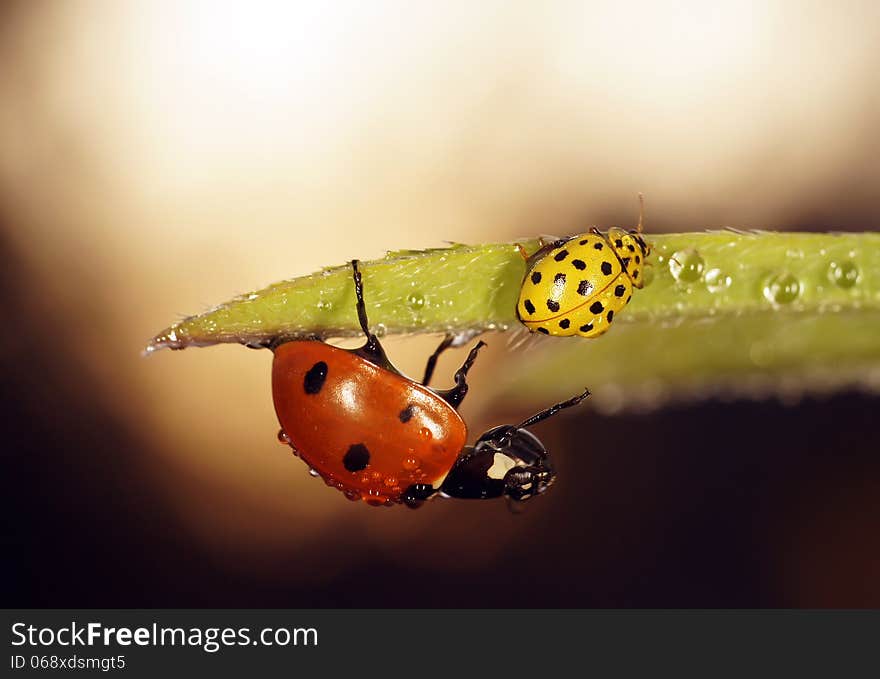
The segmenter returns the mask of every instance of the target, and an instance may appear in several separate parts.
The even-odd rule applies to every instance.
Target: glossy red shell
[[[275,351],[272,375],[273,398],[278,419],[290,442],[301,458],[321,475],[327,483],[345,492],[348,497],[375,503],[400,500],[401,495],[411,484],[426,483],[437,487],[451,468],[468,439],[466,425],[454,408],[436,394],[422,385],[382,368],[351,352],[316,341],[295,341],[280,345]],[[365,464],[364,447],[369,454]]]

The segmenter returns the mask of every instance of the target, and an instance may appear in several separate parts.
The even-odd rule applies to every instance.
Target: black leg
[[[401,497],[402,502],[407,506],[413,509],[419,508],[424,502],[432,497],[436,492],[434,488],[429,484],[413,484],[406,489]]]
[[[362,330],[366,336],[368,341],[375,336],[370,333],[368,320],[364,301],[362,276],[359,267],[359,261],[355,259],[351,261],[356,299],[356,306],[359,323]]]
[[[362,277],[359,267],[359,261],[355,259],[351,263],[353,271],[353,276],[356,298],[357,302],[356,306],[359,323],[362,330],[366,336],[366,342],[358,352],[364,355],[373,357],[387,363],[387,359],[377,337],[370,332],[363,293],[363,286]]]
[[[479,351],[486,343],[481,340],[477,344],[469,353],[467,358],[459,370],[455,373],[454,377],[456,386],[449,390],[441,391],[436,392],[456,409],[459,406],[468,392],[468,385],[466,379],[469,370],[472,366],[476,359]]]
[[[422,382],[423,385],[427,386],[432,378],[438,358],[444,351],[450,347],[454,339],[454,335],[447,334],[432,355],[428,358]]]
[[[516,426],[516,429],[523,429],[542,421],[554,415],[563,409],[571,407],[576,405],[590,395],[589,389],[585,389],[584,392],[572,398],[554,405],[532,416]]]

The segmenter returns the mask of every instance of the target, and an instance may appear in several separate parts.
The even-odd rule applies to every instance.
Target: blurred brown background
[[[880,181],[877,141],[880,136],[880,10],[874,2],[321,3],[4,2],[0,11],[0,296],[5,319],[2,348],[4,547],[4,605],[16,606],[880,606],[880,464],[876,434],[877,397],[847,394],[786,407],[776,403],[713,403],[605,418],[587,409],[539,427],[562,475],[552,492],[514,516],[499,502],[434,502],[417,512],[353,505],[315,479],[278,444],[269,387],[270,353],[229,346],[140,357],[145,339],[174,320],[250,289],[350,259],[380,257],[385,250],[573,232],[589,224],[633,224],[640,190],[648,197],[648,230],[739,228],[874,230]],[[528,370],[527,353],[508,351],[506,338],[489,338],[491,352],[473,372],[473,394],[462,410],[475,429],[532,412],[524,395],[521,411],[500,413],[477,395],[496,370]],[[416,374],[437,338],[392,339],[388,350],[402,368]],[[461,359],[458,353],[440,361],[443,376]]]

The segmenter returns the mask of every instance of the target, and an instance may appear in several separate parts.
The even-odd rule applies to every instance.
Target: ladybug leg
[[[459,370],[455,373],[454,378],[456,386],[451,389],[435,392],[455,408],[459,406],[468,392],[468,385],[466,379],[469,370],[472,366],[476,359],[479,351],[486,343],[481,340],[477,344],[470,352],[467,358]]]
[[[421,383],[426,386],[428,385],[433,375],[439,356],[447,349],[451,346],[454,340],[454,335],[448,333],[433,353],[428,359],[425,369],[424,376]]]
[[[366,337],[366,342],[361,348],[350,351],[374,363],[395,373],[400,374],[389,361],[376,335],[370,332],[363,293],[363,283],[358,260],[352,260],[353,278],[357,303],[356,308],[360,326]]]
[[[530,255],[520,243],[516,243],[515,246],[520,254],[526,262],[528,268],[530,268],[532,264],[552,250],[562,246],[571,239],[565,238],[561,238],[550,241],[541,236],[538,241],[538,249]]]
[[[359,261],[355,259],[351,263],[353,271],[353,277],[356,299],[356,306],[359,324],[367,339],[367,345],[374,344],[378,344],[378,338],[370,332],[368,319],[364,300],[362,276],[359,267]]]
[[[412,509],[416,509],[438,492],[429,484],[413,484],[406,489],[401,497],[402,502],[408,507]]]
[[[548,459],[544,458],[535,464],[524,467],[514,467],[504,476],[504,495],[515,503],[524,501],[537,494],[542,493],[555,481],[555,475]]]

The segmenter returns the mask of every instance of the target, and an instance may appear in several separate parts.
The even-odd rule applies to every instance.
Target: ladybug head
[[[503,494],[513,500],[523,501],[542,493],[552,484],[556,476],[545,447],[537,437],[524,428],[510,425],[503,425],[489,430],[479,438],[474,448],[475,455],[491,455],[493,464],[487,470],[486,474],[489,480],[500,475],[503,486]]]
[[[506,496],[519,502],[544,492],[554,480],[555,475],[543,444],[532,434],[523,428],[511,425],[503,425],[485,432],[472,448],[467,448],[444,481],[441,491],[448,496],[460,498],[485,499]]]
[[[555,414],[560,410],[577,404],[590,393],[586,390],[581,394],[545,410],[517,425],[504,425],[492,428],[481,435],[473,447],[466,449],[447,476],[440,491],[448,496],[462,498],[489,498],[505,496],[515,501],[523,501],[545,492],[555,479],[555,474],[546,449],[537,437],[528,431],[527,427]]]

